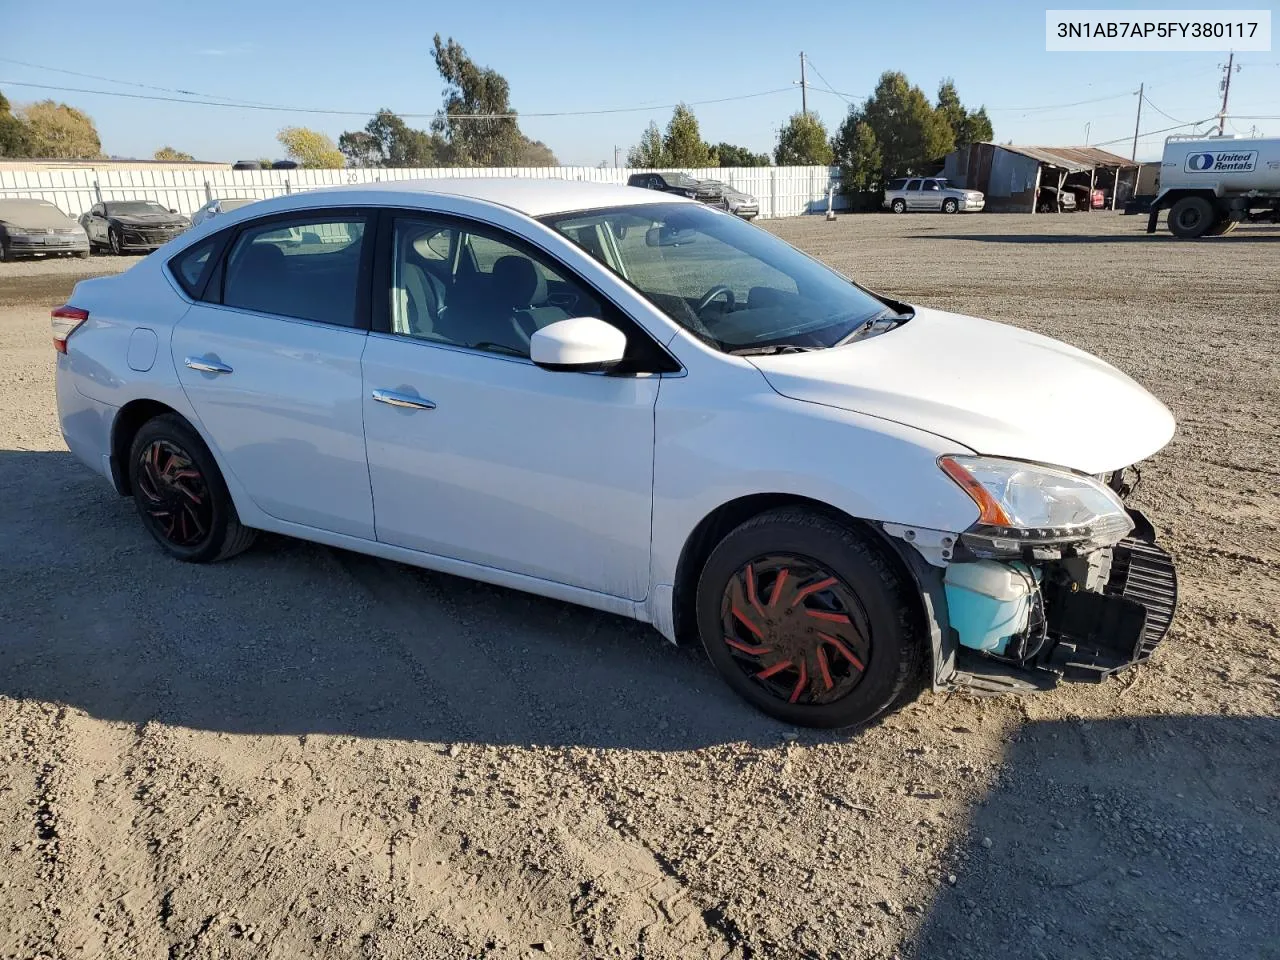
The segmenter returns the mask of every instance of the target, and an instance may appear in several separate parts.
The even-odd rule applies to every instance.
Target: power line
[[[985,107],[989,111],[1013,112],[1018,111],[1029,112],[1045,110],[1061,109],[1119,99],[1135,95],[1137,91],[1132,91],[1107,96],[1060,104],[1023,107]]]
[[[825,91],[837,95],[846,101],[850,106],[854,105],[853,100],[844,94],[834,89],[833,87],[813,62],[811,57],[806,57],[808,64],[823,82],[827,85]],[[862,100],[867,98],[858,98]]]
[[[1177,123],[1183,123],[1183,122],[1173,117],[1154,104],[1149,97],[1144,96],[1143,98],[1147,104],[1149,106],[1164,117]]]
[[[1139,140],[1159,134],[1191,126],[1197,126],[1217,120],[1217,114],[1204,120],[1188,123],[1184,123],[1169,127],[1143,132],[1138,135]],[[1131,141],[1132,136],[1125,136],[1116,139],[1094,143],[1095,148]]]
[[[258,101],[251,101],[177,88],[170,88],[136,81],[122,80],[115,78],[13,59],[14,58],[0,57],[0,62],[90,79],[94,79],[117,84],[195,97],[203,97],[259,106],[276,106]]]
[[[377,110],[347,110],[301,107],[240,102],[225,102],[226,98],[218,100],[184,98],[72,87],[0,79],[0,85],[26,87],[63,92],[81,93],[139,100],[295,113],[366,117],[376,115]],[[655,110],[672,109],[682,104],[671,103],[645,106],[566,111],[553,111],[495,114],[449,114],[447,120],[480,120],[588,116],[642,112]],[[718,98],[683,102],[687,106],[699,106],[764,97],[792,91],[789,87]],[[412,119],[435,118],[437,112],[427,113],[398,113],[399,117]]]

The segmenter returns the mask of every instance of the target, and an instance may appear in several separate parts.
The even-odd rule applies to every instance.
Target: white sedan
[[[1164,447],[1175,429],[1170,413],[1131,379],[1083,351],[1020,329],[899,302],[867,291],[766,232],[694,201],[638,189],[552,180],[455,179],[320,190],[262,201],[199,225],[120,276],[82,281],[52,317],[61,426],[70,450],[136,503],[143,525],[168,554],[193,563],[225,559],[247,548],[261,529],[516,588],[650,622],[668,640],[701,642],[726,682],[754,705],[789,723],[832,727],[863,723],[926,685],[1004,691],[1107,676],[1147,657],[1170,623],[1177,588],[1172,565],[1145,518],[1124,506],[1135,463]]]

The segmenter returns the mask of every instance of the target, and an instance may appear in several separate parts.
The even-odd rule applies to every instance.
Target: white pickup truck
[[[1168,209],[1168,227],[1176,237],[1191,239],[1228,233],[1239,223],[1265,221],[1280,223],[1280,138],[1249,138],[1175,135],[1167,138],[1160,171],[1160,191],[1150,207],[1147,233],[1155,232],[1160,209]]]

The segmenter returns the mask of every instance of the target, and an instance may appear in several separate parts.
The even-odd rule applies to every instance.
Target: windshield
[[[110,215],[168,214],[168,210],[158,203],[147,201],[126,201],[124,202],[111,202],[106,204],[106,212]]]
[[[705,341],[725,351],[784,345],[812,348],[833,346],[887,309],[885,303],[778,238],[735,217],[690,204],[649,204],[550,216],[543,220],[623,278],[667,315]]]

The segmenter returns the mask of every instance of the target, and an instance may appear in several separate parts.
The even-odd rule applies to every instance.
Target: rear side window
[[[222,236],[215,236],[195,245],[180,253],[170,260],[170,268],[175,278],[187,294],[193,298],[199,298],[208,276],[211,265],[222,240]]]
[[[226,260],[222,302],[226,306],[274,315],[351,327],[357,325],[357,298],[366,230],[364,217],[323,218],[314,216],[284,221],[278,220],[245,229],[238,237]]]

